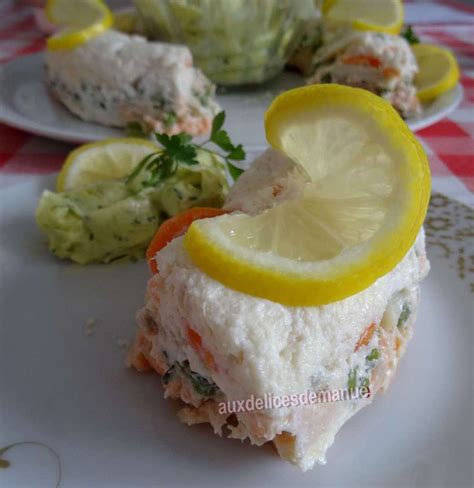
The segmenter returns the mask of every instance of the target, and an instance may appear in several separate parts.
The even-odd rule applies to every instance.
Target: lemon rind
[[[352,28],[356,30],[363,31],[371,31],[385,33],[394,35],[398,35],[401,31],[403,26],[404,20],[404,7],[402,2],[397,2],[398,8],[399,9],[398,14],[399,21],[395,23],[386,25],[369,23],[362,20],[353,20],[351,23]],[[321,11],[323,15],[330,17],[328,14],[333,7],[337,2],[337,0],[325,0],[321,8]]]
[[[210,224],[205,221],[193,223],[185,236],[184,245],[194,264],[210,276],[228,287],[237,291],[290,306],[318,306],[340,300],[366,289],[379,278],[395,268],[413,245],[426,214],[430,193],[430,173],[427,158],[419,142],[389,103],[364,90],[334,85],[315,85],[286,92],[275,100],[265,115],[266,138],[272,146],[284,152],[284,148],[280,146],[275,121],[271,118],[281,116],[283,106],[291,106],[292,110],[309,109],[307,90],[319,90],[319,96],[313,99],[312,104],[329,103],[345,92],[346,97],[351,90],[351,101],[366,115],[378,117],[378,122],[385,126],[393,144],[402,144],[406,158],[405,193],[404,197],[406,209],[394,228],[377,237],[367,249],[363,258],[326,274],[306,275],[296,272],[282,274],[277,270],[240,259],[216,242],[215,236],[205,230]]]
[[[69,172],[76,162],[77,158],[81,156],[83,153],[95,148],[105,147],[111,144],[127,144],[145,146],[149,147],[153,151],[158,151],[161,149],[156,145],[153,142],[138,138],[110,138],[83,145],[73,150],[67,157],[56,180],[56,192],[63,192],[71,189],[68,184]]]
[[[98,21],[87,27],[69,32],[67,28],[51,36],[47,40],[47,48],[52,51],[73,49],[81,45],[111,28],[113,24],[113,16],[107,6],[100,1],[96,2],[102,11],[102,18]],[[56,2],[52,1],[49,1],[46,6],[45,10],[47,19],[54,24],[57,24],[57,20],[54,15],[54,6]]]
[[[460,76],[459,67],[455,57],[450,50],[438,46],[427,44],[419,44],[414,47],[415,56],[417,50],[421,47],[428,49],[434,52],[441,53],[446,57],[451,68],[442,79],[435,84],[421,89],[417,88],[417,95],[421,102],[429,102],[450,90],[458,83]]]

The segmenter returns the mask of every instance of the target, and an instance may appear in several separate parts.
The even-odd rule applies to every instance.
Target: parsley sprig
[[[420,40],[414,31],[411,25],[407,25],[401,34],[401,36],[405,38],[408,42],[411,45],[416,44],[420,42]]]
[[[174,174],[180,165],[194,165],[199,164],[197,157],[198,150],[203,150],[221,156],[225,161],[229,172],[234,181],[239,177],[243,170],[235,166],[231,161],[241,161],[245,159],[245,152],[242,145],[234,145],[226,131],[222,129],[225,119],[225,113],[223,110],[214,117],[212,125],[211,134],[208,140],[198,145],[193,143],[190,135],[185,133],[169,136],[165,134],[155,133],[154,136],[164,149],[146,156],[125,180],[126,184],[130,184],[143,170],[147,171],[148,177],[142,183],[142,187],[153,187]],[[220,148],[223,153],[217,152],[205,147],[209,142]]]
[[[229,171],[234,181],[242,174],[243,170],[235,166],[231,161],[241,161],[245,159],[245,152],[241,144],[235,146],[231,141],[227,131],[223,130],[222,128],[224,124],[226,115],[224,111],[219,112],[213,120],[210,139],[199,146],[201,147],[210,142],[217,146],[227,154],[222,156],[226,162]]]

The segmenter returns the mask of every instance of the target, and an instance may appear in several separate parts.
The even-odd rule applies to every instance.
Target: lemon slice
[[[325,19],[335,22],[349,23],[355,30],[366,30],[383,32],[391,34],[398,34],[401,30],[404,20],[404,13],[402,0],[324,0],[322,7],[322,12]]]
[[[126,138],[114,138],[94,143],[86,144],[72,151],[68,156],[57,178],[56,188],[58,192],[73,190],[97,182],[121,178],[128,175],[144,157],[160,149],[151,142],[142,139]]]
[[[107,6],[100,0],[48,0],[46,7],[46,14],[50,22],[63,28],[57,33],[47,39],[47,49],[54,50],[72,49],[86,42],[96,36],[102,33],[111,27],[113,23],[113,18],[111,13]]]
[[[414,44],[412,48],[417,60],[419,71],[414,80],[417,88],[417,95],[422,102],[430,101],[454,87],[458,83],[459,77],[459,70],[457,62],[451,51],[435,45],[425,44]]]
[[[395,110],[383,99],[365,90],[332,84],[307,86],[289,91],[275,98],[264,118],[268,142],[305,169],[308,176],[301,198],[285,202],[256,216],[237,213],[195,222],[190,227],[185,237],[185,247],[193,262],[207,274],[230,288],[252,295],[292,306],[313,306],[337,301],[365,289],[396,266],[414,243],[426,213],[430,192],[430,177],[427,159],[419,143]]]

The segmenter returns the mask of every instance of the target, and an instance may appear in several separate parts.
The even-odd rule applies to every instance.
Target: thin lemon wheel
[[[48,0],[46,7],[46,14],[50,22],[61,27],[59,32],[49,37],[47,41],[47,47],[51,50],[57,50],[72,49],[86,42],[109,29],[113,23],[113,17],[110,11],[103,1],[99,0],[79,0],[75,1],[67,0]]]
[[[305,169],[308,177],[300,198],[284,202],[255,216],[239,213],[193,222],[185,236],[184,245],[193,262],[208,275],[234,290],[292,306],[313,306],[338,301],[365,289],[397,265],[413,245],[426,213],[430,192],[430,176],[427,158],[417,139],[389,103],[365,90],[332,84],[307,86],[285,92],[274,100],[265,116],[265,126],[268,143]]]
[[[404,12],[402,0],[324,0],[322,7],[322,13],[325,19],[335,22],[341,22],[350,24],[355,30],[365,30],[383,32],[396,35],[400,33],[402,27],[404,22]]]
[[[159,151],[159,147],[149,141],[132,138],[114,138],[83,145],[72,151],[68,156],[58,176],[56,184],[56,191],[61,192],[73,190],[95,183],[124,177],[131,173],[138,163],[151,153]]]
[[[428,102],[436,98],[452,88],[458,83],[460,74],[458,64],[452,52],[447,49],[435,45],[420,43],[412,46],[419,67],[419,71],[414,80],[417,91],[417,95],[422,102]]]

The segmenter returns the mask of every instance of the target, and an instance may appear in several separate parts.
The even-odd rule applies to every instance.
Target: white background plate
[[[437,235],[429,237],[432,271],[423,284],[421,306],[415,334],[390,389],[344,425],[328,455],[328,463],[304,474],[279,459],[269,446],[259,448],[213,435],[209,427],[186,427],[177,420],[173,403],[162,399],[162,387],[157,376],[139,374],[123,367],[126,350],[117,346],[116,339],[131,339],[135,331],[134,313],[142,304],[148,272],[145,262],[82,267],[58,261],[49,254],[34,221],[34,211],[42,189],[53,186],[53,176],[32,178],[27,182],[3,189],[0,193],[0,435],[2,446],[19,441],[37,441],[48,445],[60,455],[64,488],[187,486],[224,487],[241,486],[278,487],[425,486],[471,486],[473,442],[472,423],[472,300],[466,277],[462,280],[447,260],[438,256],[443,246],[436,244]],[[57,476],[56,458],[45,448],[24,444],[6,452],[3,457],[13,464],[0,472],[0,487],[54,487]],[[443,213],[436,214],[431,209],[427,222],[432,230],[444,222],[453,237],[457,231]],[[91,316],[98,320],[92,336],[85,336],[85,322]],[[451,250],[454,265],[457,251]]]
[[[0,121],[32,133],[56,139],[73,142],[86,142],[124,135],[123,131],[83,121],[73,115],[59,103],[50,97],[43,79],[43,53],[37,53],[18,58],[0,67]],[[227,113],[226,128],[234,140],[244,144],[248,148],[261,148],[266,144],[262,121],[264,112],[273,98],[281,91],[304,84],[301,76],[294,73],[285,72],[276,80],[258,88],[229,90],[218,95],[218,100]],[[446,93],[424,108],[421,116],[406,121],[412,130],[418,130],[433,124],[441,119],[456,108],[463,96],[462,86],[458,84],[455,88]]]

